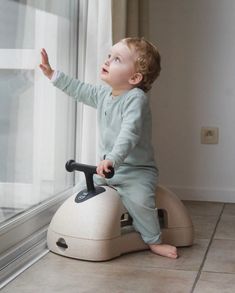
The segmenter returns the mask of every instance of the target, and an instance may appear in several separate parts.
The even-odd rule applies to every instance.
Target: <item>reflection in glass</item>
[[[35,19],[35,10],[29,6],[22,4],[27,1],[24,1],[1,0],[0,3],[0,48],[5,49],[30,49],[34,48],[34,41]]]
[[[54,68],[62,69],[69,74],[75,75],[76,49],[71,47],[71,43],[76,39],[76,31],[74,23],[74,8],[75,0],[58,1],[50,0],[46,1],[22,0],[0,0],[0,7],[0,225],[16,215],[37,206],[73,186],[73,175],[66,172],[64,166],[67,160],[74,157],[75,125],[75,102],[64,94],[56,90],[47,78],[43,76],[38,67],[40,60],[40,51],[42,47],[46,48],[49,54],[51,63]]]

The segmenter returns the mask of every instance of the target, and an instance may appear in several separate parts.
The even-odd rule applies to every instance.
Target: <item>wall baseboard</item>
[[[215,189],[199,188],[180,186],[178,186],[164,185],[171,190],[182,200],[206,201],[213,202],[215,202],[235,203],[235,190],[233,189]]]

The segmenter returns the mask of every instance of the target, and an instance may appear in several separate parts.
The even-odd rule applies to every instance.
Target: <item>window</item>
[[[59,1],[59,7],[56,1],[18,1],[2,0],[0,4],[0,57],[0,90],[1,94],[0,105],[0,159],[1,163],[0,176],[0,196],[2,213],[1,222],[7,220],[7,213],[10,217],[11,212],[24,210],[47,199],[64,190],[73,184],[71,175],[66,174],[64,167],[66,160],[74,156],[74,135],[75,105],[72,100],[51,86],[50,82],[43,75],[38,68],[40,60],[40,49],[45,46],[50,57],[51,64],[56,68],[62,68],[69,73],[74,74],[76,61],[76,48],[71,48],[71,40],[74,27],[72,20],[72,5],[75,1]],[[44,9],[35,5],[39,2],[46,2]]]
[[[51,65],[55,68],[61,68],[68,74],[76,75],[77,53],[77,22],[78,0],[44,0],[40,1],[34,0],[0,0],[0,166],[0,240],[1,244],[0,253],[2,255],[7,252],[9,257],[9,250],[14,248],[28,237],[32,237],[32,233],[41,230],[48,222],[50,217],[47,211],[52,209],[48,202],[56,203],[56,197],[64,195],[74,184],[73,175],[66,172],[64,167],[67,160],[74,157],[75,147],[75,122],[76,106],[74,101],[52,86],[49,81],[41,72],[38,66],[40,59],[40,51],[43,47],[48,51]],[[39,221],[32,217],[38,213],[44,213],[44,218]],[[27,229],[20,230],[24,223],[28,223]],[[7,264],[0,263],[1,267]],[[4,256],[0,260],[4,261]]]

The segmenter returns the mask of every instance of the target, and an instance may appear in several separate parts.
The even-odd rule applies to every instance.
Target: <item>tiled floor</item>
[[[65,258],[51,253],[49,253],[43,258],[23,273],[6,287],[2,289],[2,293],[9,293],[16,292],[20,293],[37,292],[49,293],[58,292],[64,293],[97,292],[117,293],[134,292],[148,293],[152,292],[161,293],[235,293],[235,204],[212,203],[202,202],[184,202],[189,210],[195,227],[195,242],[192,247],[179,249],[180,257],[176,260],[172,260],[154,255],[148,251],[128,254],[113,260],[107,262],[95,263]]]

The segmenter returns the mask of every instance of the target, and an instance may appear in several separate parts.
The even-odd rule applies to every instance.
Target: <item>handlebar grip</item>
[[[96,173],[96,167],[94,166],[78,163],[73,160],[68,160],[65,166],[65,167],[68,172],[72,172],[76,170],[76,171],[80,171],[85,173],[94,174]]]
[[[113,177],[115,173],[115,172],[113,167],[109,167],[110,172],[104,172],[106,171],[103,172],[105,176],[105,178],[109,179]]]
[[[78,171],[85,172],[83,173],[91,175],[93,174],[97,174],[96,169],[97,167],[95,166],[78,163],[73,160],[68,160],[65,166],[65,167],[68,172]],[[115,172],[113,167],[111,167],[109,168],[110,172],[104,172],[105,178],[107,178],[109,179],[113,177]]]

